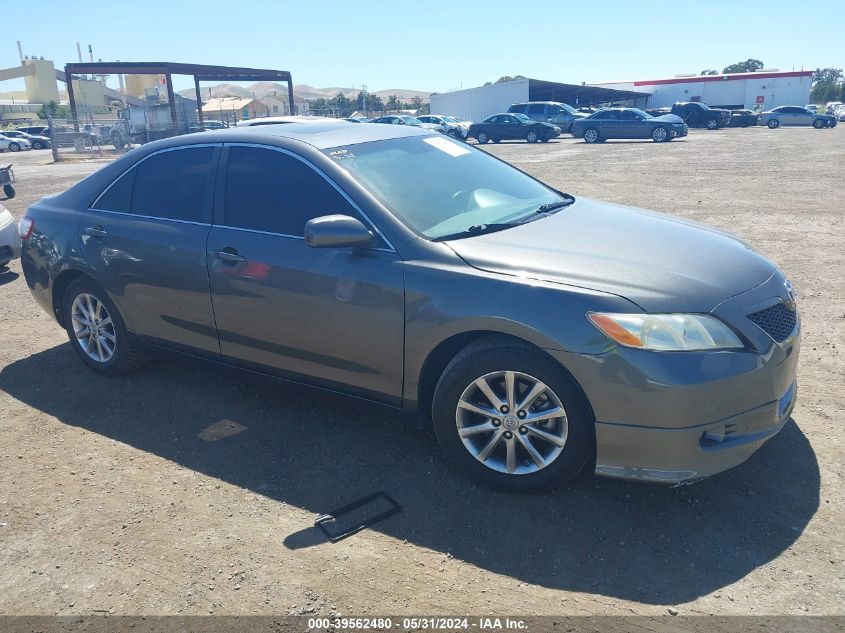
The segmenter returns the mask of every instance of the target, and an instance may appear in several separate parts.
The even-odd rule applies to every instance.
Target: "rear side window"
[[[514,104],[508,108],[508,112],[511,113],[524,113],[526,108],[526,104]]]
[[[231,227],[242,228],[299,237],[304,235],[305,224],[309,220],[321,216],[335,214],[358,216],[347,200],[322,176],[310,166],[288,154],[275,150],[250,147],[232,146],[229,150],[224,199],[224,225]]]
[[[121,212],[173,220],[202,222],[209,177],[212,172],[212,163],[215,147],[206,146],[185,148],[163,152],[150,156],[121,176],[94,204],[95,209]]]
[[[531,115],[532,114],[544,114],[546,106],[545,104],[538,104],[530,104],[527,109],[527,114]]]

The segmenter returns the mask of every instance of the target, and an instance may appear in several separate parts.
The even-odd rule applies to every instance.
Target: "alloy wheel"
[[[569,429],[567,415],[561,400],[549,386],[529,374],[507,370],[484,374],[466,387],[458,401],[455,417],[458,434],[465,448],[477,460],[490,469],[507,474],[520,475],[536,472],[551,465],[560,455],[567,441]]]
[[[16,152],[20,151],[21,148],[19,144],[15,142],[11,142],[8,148],[10,152]]]
[[[662,127],[658,127],[653,130],[652,135],[652,139],[657,142],[661,142],[666,140],[668,134],[666,129]]]
[[[77,342],[83,351],[94,361],[98,363],[107,363],[114,357],[116,346],[116,334],[114,324],[104,304],[94,295],[87,293],[78,294],[72,303],[71,312],[72,326]]]
[[[599,140],[599,135],[597,130],[591,128],[585,131],[584,136],[584,140],[588,143],[593,143]]]
[[[534,143],[538,140],[538,136],[536,131],[531,131],[527,134],[526,140],[530,143]]]

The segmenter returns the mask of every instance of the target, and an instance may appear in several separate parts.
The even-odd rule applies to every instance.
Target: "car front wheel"
[[[529,143],[535,143],[539,140],[539,136],[537,132],[533,130],[532,130],[527,133],[526,137],[526,141]]]
[[[714,119],[709,119],[706,123],[706,127],[710,130],[714,130],[718,128],[718,121]]]
[[[435,433],[439,443],[450,462],[481,483],[502,489],[523,492],[538,491],[560,485],[576,477],[594,453],[595,429],[590,407],[574,380],[550,358],[525,343],[505,338],[492,337],[473,343],[457,355],[443,372],[435,391],[432,412]]]
[[[83,277],[71,282],[64,295],[62,319],[72,346],[84,363],[91,369],[100,375],[115,376],[131,373],[145,363],[145,359],[132,335],[127,331],[125,324],[117,308],[104,291],[90,279]]]
[[[477,136],[477,142],[480,144],[485,144],[489,141],[489,137],[486,132],[480,132]]]
[[[590,143],[590,144],[598,142],[600,139],[599,131],[594,128],[588,128],[584,133],[583,137],[586,143]]]
[[[813,123],[813,127],[817,129],[821,129],[825,127],[826,127],[826,123],[824,120],[820,119],[816,119]]]
[[[651,136],[652,140],[656,142],[664,142],[670,139],[669,133],[667,129],[662,126],[658,126],[652,131]]]
[[[772,119],[768,121],[767,125],[769,129],[775,129],[780,126],[779,125],[779,121],[776,119]]]

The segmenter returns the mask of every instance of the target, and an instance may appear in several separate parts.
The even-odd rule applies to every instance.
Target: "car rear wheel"
[[[8,184],[3,186],[3,190],[4,194],[7,199],[11,199],[15,197],[16,193],[15,188],[11,185]]]
[[[600,136],[598,130],[594,128],[589,128],[585,130],[583,137],[586,143],[590,143],[590,144],[598,142],[600,140]]]
[[[706,127],[710,130],[714,130],[718,128],[718,121],[715,119],[708,119],[706,123]]]
[[[775,119],[772,119],[768,121],[767,125],[769,129],[775,129],[780,126],[779,125],[779,120]]]
[[[591,410],[577,385],[555,362],[527,344],[505,338],[491,337],[472,344],[458,354],[444,371],[436,388],[432,410],[435,436],[450,462],[481,483],[506,490],[525,492],[538,491],[563,484],[575,477],[594,453],[595,431]]]
[[[477,136],[477,142],[480,144],[485,144],[489,141],[489,137],[487,133],[485,132],[480,132]]]
[[[821,119],[817,119],[813,121],[813,127],[817,129],[821,129],[825,127],[826,127],[826,121],[825,121]]]
[[[526,137],[526,141],[529,143],[535,143],[539,140],[539,136],[537,132],[534,130],[532,130],[527,133]]]
[[[664,142],[670,139],[670,135],[666,127],[661,126],[657,126],[652,130],[651,136],[652,140],[656,142]]]
[[[460,134],[457,130],[451,129],[447,131],[447,135],[453,138],[461,140],[460,139]]]
[[[117,308],[104,291],[90,279],[83,277],[71,282],[65,293],[62,308],[63,322],[72,346],[84,363],[95,372],[102,375],[113,376],[123,375],[134,371],[144,364],[146,359],[139,349],[138,344],[127,330],[124,322]]]
[[[43,148],[43,145],[41,141],[36,140],[32,142],[32,148],[36,150],[39,150]]]
[[[17,152],[21,150],[21,145],[16,142],[11,142],[8,148],[10,152]]]

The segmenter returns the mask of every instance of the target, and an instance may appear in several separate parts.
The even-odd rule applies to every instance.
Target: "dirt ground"
[[[843,467],[845,400],[845,125],[832,130],[812,129],[693,131],[687,139],[665,144],[614,141],[592,147],[568,137],[546,144],[504,143],[487,149],[566,192],[674,213],[732,230],[779,264],[795,284],[803,322],[799,400],[791,422],[746,464],[693,486],[674,489],[583,477],[573,485],[548,495],[514,496],[479,488],[446,466],[430,434],[391,410],[187,361],[158,361],[130,378],[97,378],[80,364],[58,326],[32,301],[16,261],[0,278],[0,614],[512,614],[666,614],[837,614],[845,614],[845,485]],[[338,544],[326,543],[312,527],[314,516],[382,488],[404,505],[404,512]],[[3,157],[18,164],[18,198],[2,202],[18,216],[41,195],[62,190],[103,163],[48,165],[49,151]]]

